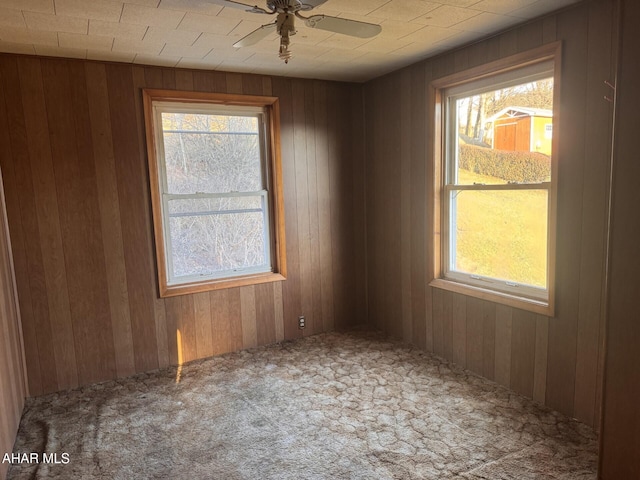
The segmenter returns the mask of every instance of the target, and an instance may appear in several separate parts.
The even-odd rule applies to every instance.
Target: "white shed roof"
[[[546,109],[541,109],[525,107],[515,106],[511,106],[503,109],[485,120],[488,122],[492,122],[501,117],[506,115],[514,117],[529,116],[548,117],[550,118],[554,116],[552,110]]]

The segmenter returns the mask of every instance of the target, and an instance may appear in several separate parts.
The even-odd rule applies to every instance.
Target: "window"
[[[285,279],[284,232],[280,170],[278,102],[276,98],[153,90],[144,90],[144,100],[157,262],[161,297],[221,288],[281,280]]]
[[[434,169],[438,179],[436,204],[438,224],[433,227],[441,233],[434,252],[436,269],[431,285],[549,315],[553,313],[553,286],[555,231],[556,159],[554,155],[557,124],[554,120],[554,106],[557,102],[557,44],[433,82],[436,114],[441,120],[436,127]]]

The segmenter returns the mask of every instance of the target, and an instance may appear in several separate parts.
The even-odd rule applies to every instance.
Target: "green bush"
[[[551,170],[550,157],[540,153],[497,150],[478,146],[461,144],[459,158],[459,168],[465,169],[478,174],[491,176],[503,179],[507,181],[521,183],[535,183],[549,181],[551,176]]]

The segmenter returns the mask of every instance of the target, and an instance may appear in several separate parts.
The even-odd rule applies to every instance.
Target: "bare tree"
[[[553,79],[549,78],[522,85],[506,88],[471,96],[461,100],[466,109],[466,124],[459,127],[462,134],[480,141],[483,141],[485,119],[508,107],[514,106],[544,109],[552,109],[553,103]]]

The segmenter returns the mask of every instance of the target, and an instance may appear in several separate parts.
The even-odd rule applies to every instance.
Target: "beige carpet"
[[[324,334],[297,341],[227,355],[174,368],[29,400],[13,452],[69,453],[69,464],[21,464],[11,466],[8,478],[113,479],[472,479],[594,479],[597,461],[596,437],[588,427],[540,406],[497,385],[405,345],[381,339],[378,335],[358,333],[354,334]]]

